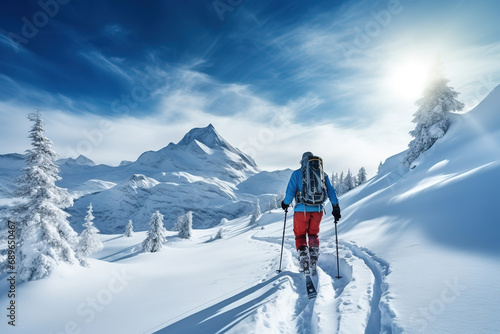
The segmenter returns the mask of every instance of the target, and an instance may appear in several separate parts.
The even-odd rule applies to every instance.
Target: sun
[[[415,59],[411,59],[393,65],[389,71],[387,81],[391,93],[397,98],[407,100],[412,100],[414,101],[421,97],[427,81],[430,68],[430,65],[427,61]]]

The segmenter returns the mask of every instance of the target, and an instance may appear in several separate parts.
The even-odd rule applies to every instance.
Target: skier
[[[339,202],[335,190],[331,184],[327,174],[323,172],[322,159],[314,156],[311,152],[304,152],[300,161],[301,167],[293,172],[290,178],[286,191],[285,197],[281,204],[283,211],[287,209],[295,197],[296,203],[294,210],[294,229],[295,241],[299,262],[301,272],[312,270],[313,275],[315,274],[317,261],[319,256],[319,242],[318,235],[324,210],[323,203],[328,196],[333,208],[332,214],[335,218],[335,224],[341,217]],[[310,168],[315,163],[317,164]]]

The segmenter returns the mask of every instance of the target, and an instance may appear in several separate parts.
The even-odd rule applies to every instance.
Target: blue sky
[[[295,168],[302,152],[308,150],[323,156],[328,170],[356,169],[364,165],[372,176],[379,161],[405,149],[410,139],[411,120],[427,69],[439,55],[451,86],[461,93],[460,99],[470,109],[500,82],[500,25],[497,20],[500,4],[496,1],[432,1],[428,0],[352,1],[253,1],[229,0],[203,1],[43,1],[5,1],[0,4],[0,154],[23,151],[28,148],[26,114],[37,108],[45,112],[47,132],[62,157],[84,154],[98,163],[117,164],[122,160],[134,160],[144,151],[164,147],[171,141],[176,142],[191,128],[212,124],[229,142],[252,155],[263,169]]]

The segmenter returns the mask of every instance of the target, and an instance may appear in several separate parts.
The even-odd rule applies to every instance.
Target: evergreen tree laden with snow
[[[86,228],[82,232],[80,236],[79,242],[77,247],[77,251],[86,256],[99,251],[103,249],[103,244],[99,236],[99,231],[93,224],[93,220],[94,220],[92,203],[90,203],[85,219],[85,223],[82,225]]]
[[[340,175],[341,176],[336,177],[336,185],[334,186],[336,191],[339,196],[344,194],[348,191],[345,186],[344,179],[344,172],[342,171]]]
[[[278,196],[277,195],[273,195],[269,203],[268,208],[269,213],[273,210],[278,209],[277,200]]]
[[[259,199],[257,199],[254,205],[254,209],[251,216],[250,220],[249,225],[256,225],[257,223],[257,221],[261,216],[262,215],[260,207],[260,203]]]
[[[129,220],[128,224],[126,225],[124,234],[122,235],[125,237],[131,237],[133,234],[133,224],[132,220]]]
[[[367,180],[367,176],[366,169],[363,167],[361,167],[358,172],[357,179],[357,185],[360,185],[366,182]]]
[[[283,192],[281,192],[277,194],[275,199],[276,203],[276,208],[281,208],[281,203],[284,199],[285,197],[285,193]]]
[[[192,211],[190,211],[183,215],[178,218],[178,228],[179,232],[178,237],[181,238],[186,239],[190,239],[192,235],[192,223],[193,218]]]
[[[414,138],[409,144],[409,148],[403,162],[405,166],[410,167],[412,163],[424,152],[430,148],[438,139],[444,136],[448,129],[450,124],[449,117],[450,112],[457,111],[461,111],[465,105],[457,100],[459,94],[446,84],[450,81],[444,77],[438,65],[436,64],[433,77],[425,91],[423,97],[416,101],[418,108],[414,115],[413,123],[416,123],[416,128],[409,133]]]
[[[343,181],[345,193],[355,188],[355,181],[350,170],[348,170],[348,172],[345,177]]]
[[[345,177],[343,170],[340,174],[336,173],[332,173],[332,184],[338,196],[342,195],[353,189],[363,183],[366,182],[367,178],[366,169],[363,167],[361,167],[356,177],[352,173],[349,169]]]
[[[149,228],[146,239],[142,243],[142,247],[143,251],[148,252],[156,252],[162,249],[163,244],[166,240],[166,229],[164,228],[163,221],[164,217],[157,210],[151,217]]]
[[[213,241],[218,240],[223,238],[223,230],[221,227],[217,232],[215,236],[210,238],[210,241]]]
[[[217,232],[214,238],[214,239],[218,240],[216,239],[222,239],[223,237],[223,230],[221,227]]]
[[[45,135],[44,124],[41,113],[37,112],[29,115],[29,119],[34,123],[30,131],[31,149],[27,151],[25,164],[21,177],[17,179],[18,187],[15,195],[25,198],[21,205],[15,208],[16,234],[17,245],[16,249],[17,257],[16,267],[20,281],[27,281],[47,277],[60,263],[73,264],[83,264],[84,260],[78,260],[74,250],[77,242],[77,234],[71,227],[67,219],[70,215],[62,210],[73,205],[73,201],[67,190],[56,186],[56,181],[60,180],[59,169],[54,162],[57,156],[52,143]]]

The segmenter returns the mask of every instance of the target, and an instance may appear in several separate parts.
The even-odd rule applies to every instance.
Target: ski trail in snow
[[[294,255],[294,241],[290,238],[286,238],[283,256],[283,273],[290,278],[291,284],[282,288],[295,290],[295,297],[286,299],[289,304],[295,298],[295,309],[293,319],[297,333],[342,333],[346,334],[367,333],[400,333],[401,329],[394,322],[396,316],[390,304],[391,299],[386,278],[390,273],[390,267],[388,263],[377,256],[367,249],[348,242],[339,242],[339,262],[341,279],[337,279],[336,252],[334,244],[330,241],[321,246],[318,268],[318,275],[315,279],[318,295],[316,299],[308,300],[305,291],[305,279],[298,271],[298,262]],[[258,237],[254,234],[253,239],[263,242],[281,244],[281,238],[271,237]],[[270,315],[275,312],[271,306],[266,309]],[[279,259],[275,264],[278,269]]]
[[[369,297],[368,313],[368,317],[364,333],[398,333],[402,332],[401,328],[394,322],[396,315],[390,304],[391,299],[386,278],[390,273],[390,267],[388,263],[365,248],[355,245],[354,243],[340,242],[343,247],[348,262],[353,263],[353,271],[355,274],[352,278],[358,277],[358,281],[361,276],[359,274],[362,270],[359,261],[363,261],[365,265],[365,270],[371,271],[371,288],[368,287],[366,296]],[[350,257],[357,260],[348,260]],[[342,295],[344,297],[345,291]]]
[[[374,333],[368,330],[367,326],[369,322],[373,294],[374,276],[370,269],[365,265],[364,261],[354,256],[350,250],[340,246],[339,253],[340,271],[341,279],[337,279],[336,252],[334,248],[323,247],[320,257],[319,266],[325,274],[330,277],[330,285],[334,291],[336,299],[332,307],[336,312],[336,327],[330,332],[341,333]]]

